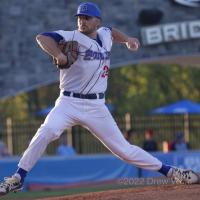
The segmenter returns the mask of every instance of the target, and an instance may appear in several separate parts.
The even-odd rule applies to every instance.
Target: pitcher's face
[[[86,35],[89,35],[95,32],[96,32],[96,31],[100,25],[100,19],[96,18],[97,17],[93,17],[82,15],[81,15],[77,17],[78,30],[82,33]]]

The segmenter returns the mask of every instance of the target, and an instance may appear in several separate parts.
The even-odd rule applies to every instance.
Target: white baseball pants
[[[162,164],[159,160],[137,146],[129,144],[124,137],[118,127],[112,116],[108,110],[104,103],[104,99],[90,100],[86,99],[82,99],[71,97],[61,95],[57,100],[55,106],[49,114],[35,135],[32,139],[28,147],[24,153],[18,165],[18,167],[22,168],[27,171],[30,171],[35,164],[44,152],[48,144],[52,141],[58,138],[62,134],[64,130],[69,128],[75,125],[81,125],[87,127],[91,131],[93,135],[97,137],[110,151],[121,159],[140,168],[157,171],[161,168]]]

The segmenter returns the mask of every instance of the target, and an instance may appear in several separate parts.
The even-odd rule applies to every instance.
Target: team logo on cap
[[[192,7],[200,7],[200,0],[174,0],[175,2],[185,6]]]
[[[84,5],[80,7],[80,12],[83,12],[84,13],[88,11],[88,9],[87,5]]]

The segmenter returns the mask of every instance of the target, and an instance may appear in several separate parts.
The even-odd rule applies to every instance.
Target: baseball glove
[[[59,69],[66,69],[68,68],[77,60],[78,56],[78,42],[76,41],[65,41],[61,40],[58,45],[58,46],[64,55],[66,55],[67,59],[67,63],[64,65],[59,65],[56,63],[56,59],[54,57],[53,59],[53,63],[56,64]]]

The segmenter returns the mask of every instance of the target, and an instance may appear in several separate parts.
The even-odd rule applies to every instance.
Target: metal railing
[[[154,138],[158,144],[159,150],[162,150],[163,146],[163,141],[167,141],[169,142],[174,140],[176,132],[183,132],[185,135],[185,139],[189,141],[191,149],[200,149],[200,115],[189,115],[187,119],[183,115],[163,116],[147,116],[139,117],[128,114],[124,116],[116,116],[115,119],[119,127],[124,134],[128,129],[133,128],[133,134],[130,142],[141,147],[144,140],[144,133],[146,129],[152,129],[154,132]],[[19,155],[24,152],[35,133],[40,126],[43,122],[43,120],[36,120],[24,121],[14,120],[9,118],[1,121],[0,134],[1,138],[7,145],[10,153],[14,155]],[[76,126],[66,133],[71,134],[71,143],[78,153],[82,154],[105,153],[109,151],[87,130],[79,126]],[[57,140],[49,144],[45,153],[48,155],[54,155],[59,144],[58,140]],[[187,128],[185,125],[187,120]]]

